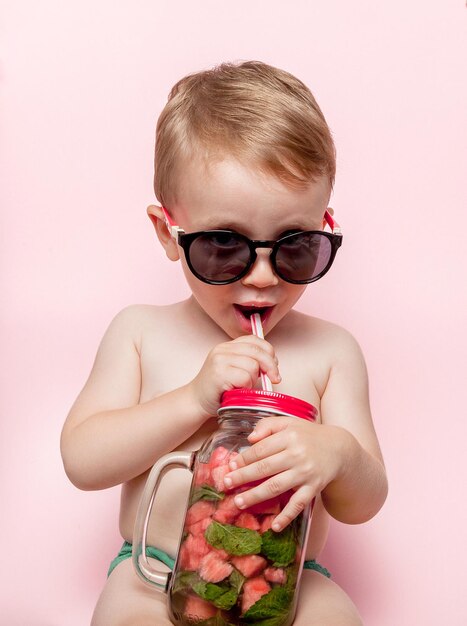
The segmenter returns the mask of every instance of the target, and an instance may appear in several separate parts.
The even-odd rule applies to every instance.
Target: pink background
[[[461,1],[407,0],[346,2],[334,0],[203,2],[4,0],[0,4],[1,74],[1,352],[2,362],[1,427],[1,555],[0,615],[7,626],[81,626],[88,623],[110,560],[121,546],[117,528],[119,489],[81,493],[66,480],[59,453],[59,435],[66,414],[89,373],[100,338],[114,314],[129,303],[169,303],[188,296],[179,267],[164,259],[144,209],[152,200],[153,138],[156,120],[172,84],[185,74],[226,60],[259,59],[293,72],[308,84],[316,96],[333,131],[338,151],[338,173],[333,203],[346,240],[331,274],[308,290],[297,308],[345,325],[364,348],[370,373],[372,405],[391,484],[387,505],[373,521],[357,527],[334,524],[322,562],[333,571],[334,579],[352,595],[368,626],[467,624],[466,574],[466,341],[465,176],[466,166],[465,7]]]

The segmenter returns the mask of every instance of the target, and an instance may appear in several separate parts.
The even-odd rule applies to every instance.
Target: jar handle
[[[155,496],[161,480],[164,475],[170,468],[177,467],[192,470],[197,452],[180,452],[170,453],[161,457],[154,465],[150,472],[140,501],[135,523],[133,537],[132,559],[134,567],[137,573],[144,582],[155,586],[161,590],[166,592],[172,574],[151,568],[146,553],[146,540],[150,516]]]

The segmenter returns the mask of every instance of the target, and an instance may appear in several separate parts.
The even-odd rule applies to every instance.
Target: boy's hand
[[[281,379],[278,368],[278,362],[272,345],[264,339],[251,335],[245,335],[224,343],[219,344],[210,351],[200,371],[190,384],[192,392],[203,416],[207,418],[216,414],[220,404],[220,399],[223,392],[235,388],[253,388],[262,372],[268,375],[272,383],[279,383]]]
[[[239,455],[229,464],[233,471],[225,476],[225,486],[230,489],[243,484],[265,479],[262,483],[236,496],[235,501],[239,508],[245,508],[277,496],[289,490],[295,491],[287,504],[274,520],[272,527],[275,531],[281,530],[300,514],[308,503],[344,471],[346,464],[346,431],[342,428],[314,423],[298,418],[277,416],[261,419],[248,438],[253,445]]]

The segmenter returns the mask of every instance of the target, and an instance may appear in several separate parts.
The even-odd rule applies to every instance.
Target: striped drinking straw
[[[264,339],[264,335],[261,320],[260,313],[255,313],[251,315],[250,319],[252,331],[254,335]],[[272,383],[269,378],[265,373],[261,372],[261,378],[262,390],[273,391]]]

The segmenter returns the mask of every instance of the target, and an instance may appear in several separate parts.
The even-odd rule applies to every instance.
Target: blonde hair
[[[252,164],[265,174],[272,175],[290,188],[305,189],[311,181],[324,174],[333,186],[336,166],[334,145],[329,127],[315,99],[306,85],[289,73],[258,61],[238,63],[224,63],[211,69],[188,75],[174,85],[157,123],[156,136],[154,188],[157,200],[168,207],[176,199],[177,179],[191,159],[202,156],[206,163],[229,155],[243,163]]]

